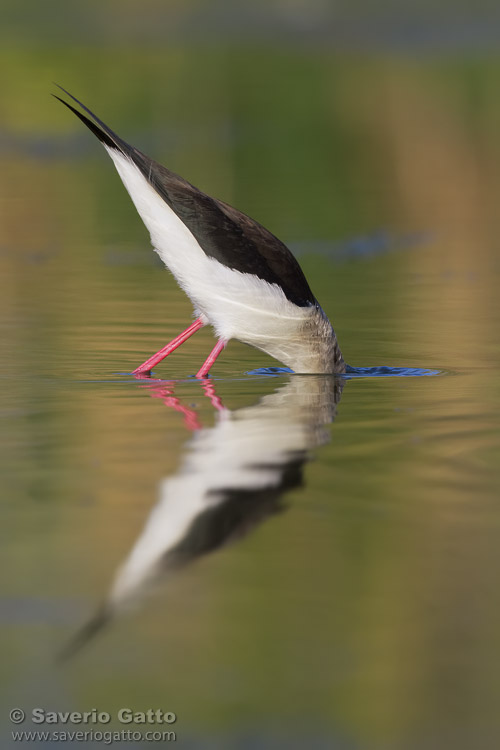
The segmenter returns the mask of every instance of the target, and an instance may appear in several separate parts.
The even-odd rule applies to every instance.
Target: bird
[[[72,111],[100,141],[111,158],[121,179],[150,235],[153,247],[193,304],[195,319],[187,328],[133,371],[134,376],[151,377],[152,369],[202,327],[212,325],[217,342],[195,377],[201,379],[207,378],[216,360],[231,339],[235,339],[267,353],[297,374],[341,374],[347,370],[333,326],[314,295],[298,262],[286,245],[267,229],[244,213],[221,200],[211,197],[123,140],[89,109],[65,89],[57,86],[74,104],[56,95],[52,95]]]

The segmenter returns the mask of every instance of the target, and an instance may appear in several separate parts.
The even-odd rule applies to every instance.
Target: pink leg
[[[185,330],[164,347],[133,371],[133,374],[139,375],[148,372],[157,364],[187,340],[192,335],[204,325],[202,319],[198,318]]]
[[[198,372],[195,377],[198,378],[206,378],[212,366],[218,357],[225,347],[227,343],[225,340],[221,339],[217,343],[213,349],[209,356],[202,366]]]

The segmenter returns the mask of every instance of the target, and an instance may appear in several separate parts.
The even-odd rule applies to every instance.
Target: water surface
[[[33,51],[40,87],[53,77],[69,87],[124,136],[207,190],[255,216],[295,248],[315,293],[335,325],[347,363],[361,370],[341,379],[263,372],[279,363],[234,341],[214,368],[209,390],[192,377],[214,343],[209,330],[203,330],[157,368],[154,381],[136,380],[128,373],[189,323],[190,303],[156,262],[141,224],[103,152],[56,103],[42,101],[36,123],[25,117],[22,94],[9,89],[7,132],[25,132],[4,155],[1,174],[0,305],[2,316],[2,531],[4,555],[0,621],[4,649],[1,687],[5,705],[75,711],[162,708],[176,712],[178,743],[188,748],[389,748],[494,747],[498,745],[500,515],[499,511],[498,264],[498,68],[495,63],[354,61],[312,53],[232,50],[162,50],[162,70],[169,70],[168,85],[143,87],[158,75],[159,50],[143,48],[133,54],[99,49],[89,58],[71,57],[62,81],[56,52]],[[109,87],[97,74],[104,59],[110,80],[128,83]],[[32,148],[43,132],[45,149]]]

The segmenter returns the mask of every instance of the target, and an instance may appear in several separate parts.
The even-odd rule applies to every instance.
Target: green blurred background
[[[6,707],[49,704],[54,710],[162,706],[179,714],[176,730],[186,747],[443,748],[498,748],[500,527],[498,449],[500,110],[500,10],[490,3],[376,3],[279,0],[251,3],[138,0],[39,3],[3,1],[0,13],[0,276],[3,501],[2,691]],[[124,138],[208,192],[252,215],[297,250],[312,287],[334,324],[346,359],[352,365],[430,366],[445,373],[435,378],[348,382],[330,438],[306,472],[306,485],[290,494],[288,512],[171,583],[169,589],[66,668],[54,667],[53,654],[102,598],[155,501],[156,484],[180,463],[187,434],[178,415],[153,402],[124,375],[181,329],[191,317],[190,303],[157,264],[143,227],[102,148],[74,117],[49,95],[56,81],[76,95]],[[239,376],[272,360],[235,342],[217,367],[219,394],[231,409],[253,403],[277,384]],[[205,330],[160,372],[179,379],[195,369],[213,343]],[[210,425],[213,412],[190,383],[179,383],[175,393]]]

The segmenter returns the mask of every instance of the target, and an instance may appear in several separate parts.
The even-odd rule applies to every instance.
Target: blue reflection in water
[[[379,366],[371,367],[352,367],[347,365],[346,373],[335,376],[345,379],[350,379],[356,377],[406,377],[435,376],[443,374],[444,371],[419,368]],[[268,375],[275,376],[283,374],[294,374],[292,369],[284,367],[267,367],[248,371],[246,375]]]
[[[347,366],[347,369],[344,378],[362,377],[405,377],[434,376],[443,374],[443,371],[420,368],[402,367],[376,366],[374,367],[353,367]]]

